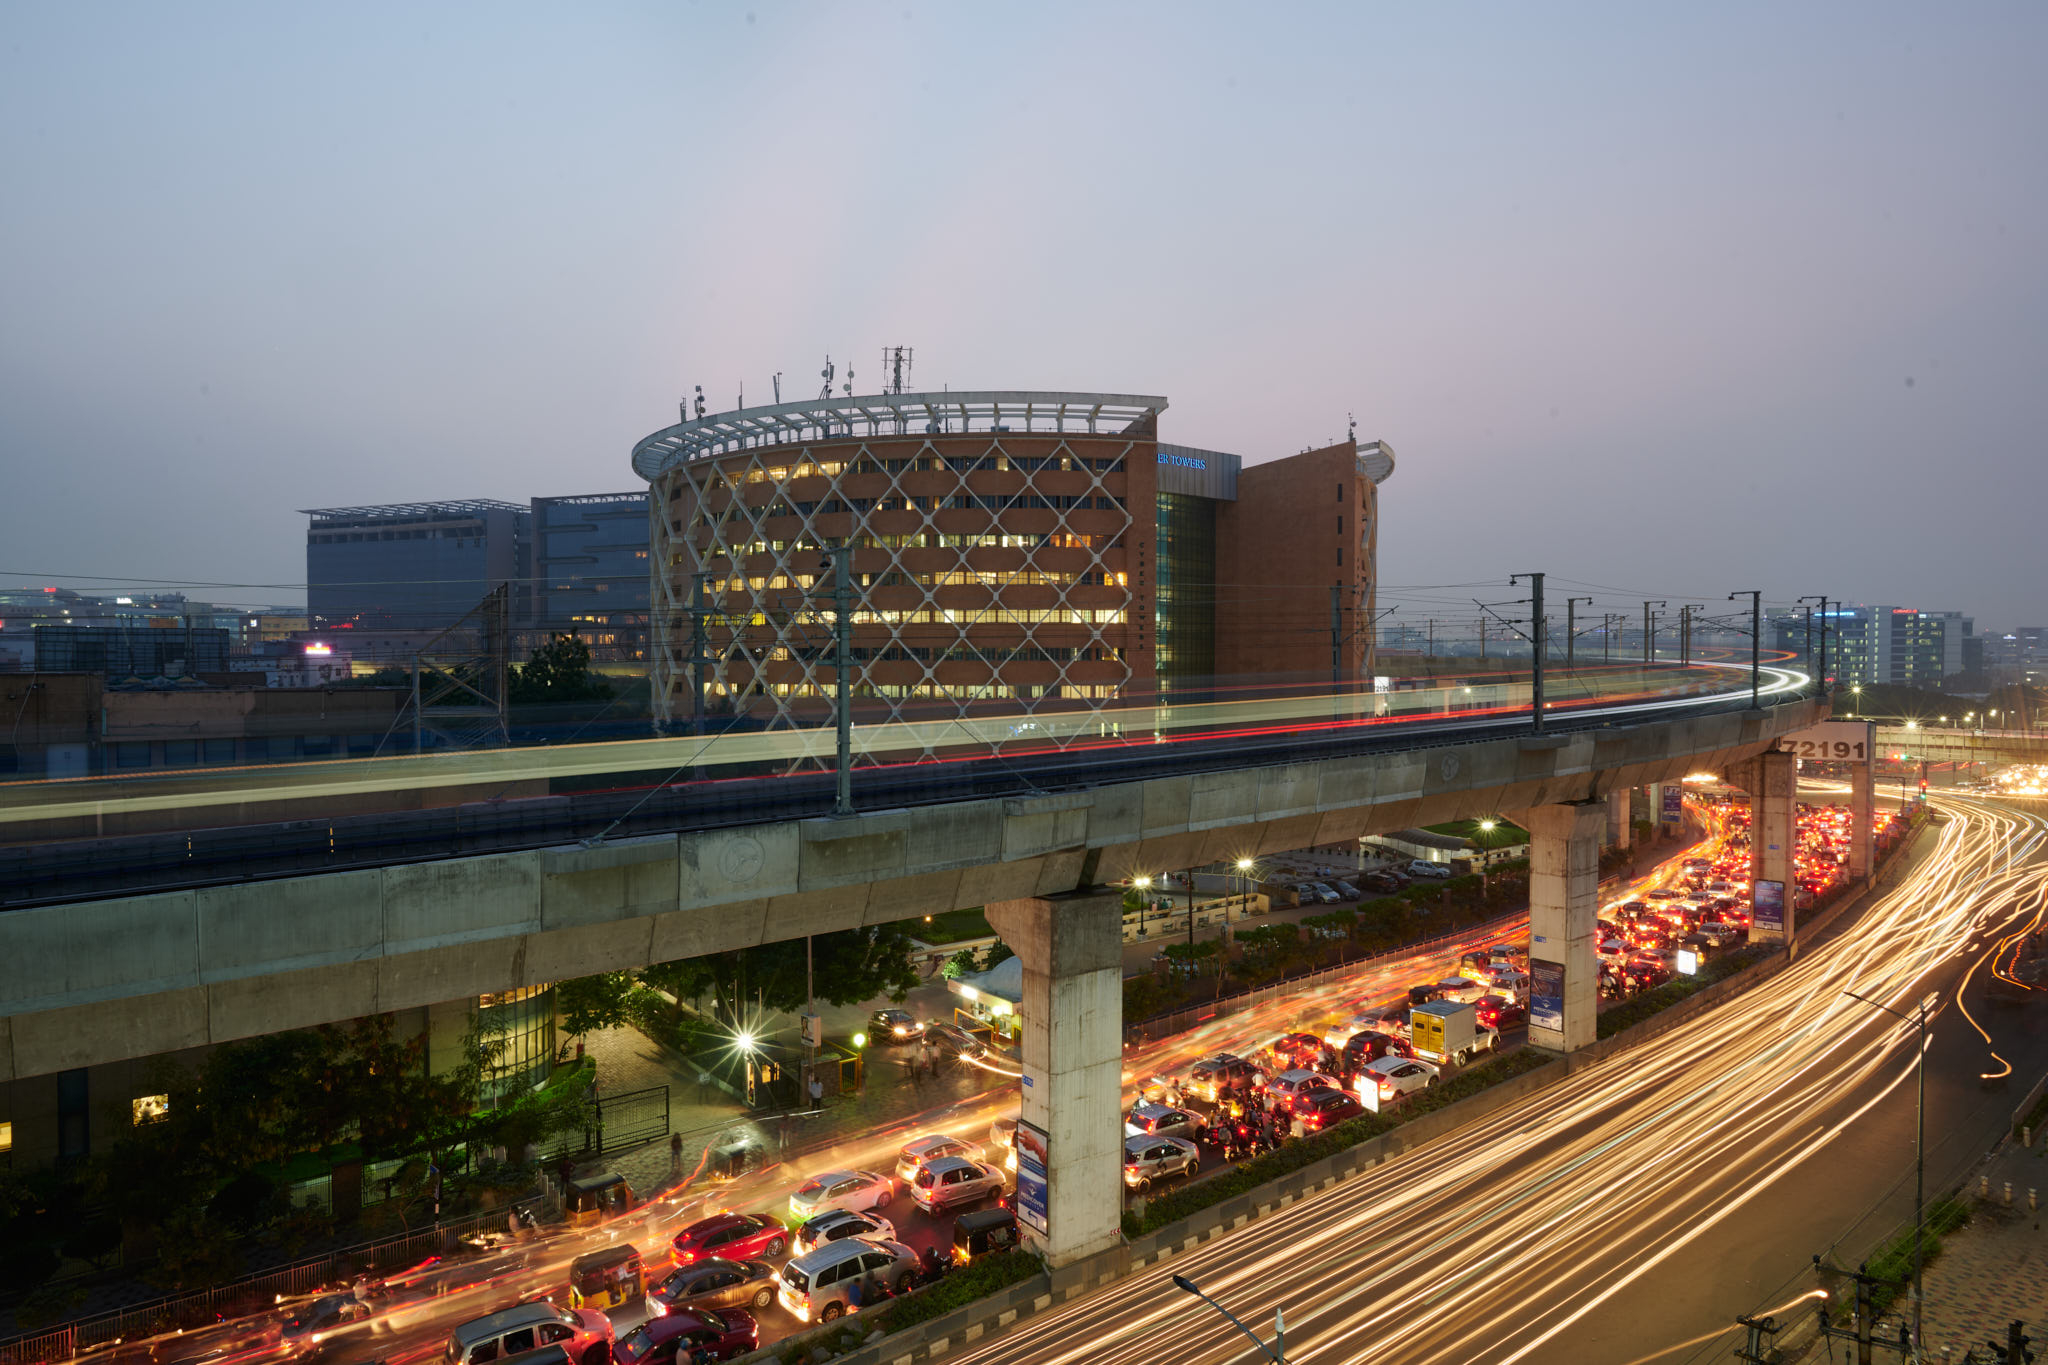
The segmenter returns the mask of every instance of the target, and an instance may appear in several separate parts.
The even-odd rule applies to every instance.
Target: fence
[[[670,1130],[670,1106],[669,1087],[664,1085],[636,1091],[600,1096],[596,1103],[597,1113],[594,1122],[580,1130],[564,1129],[538,1145],[539,1154],[550,1163],[566,1157],[602,1156],[666,1137]]]
[[[21,1335],[0,1345],[0,1364],[16,1365],[67,1360],[85,1351],[170,1330],[211,1325],[221,1314],[233,1319],[284,1296],[302,1295],[352,1277],[365,1269],[388,1272],[413,1265],[475,1232],[504,1229],[511,1206],[449,1220],[397,1238],[366,1242],[334,1250],[262,1275],[187,1295],[169,1296],[112,1313],[74,1321],[45,1332]]]

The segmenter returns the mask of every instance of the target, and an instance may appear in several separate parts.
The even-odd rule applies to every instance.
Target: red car
[[[679,1266],[709,1258],[743,1261],[781,1255],[789,1244],[789,1232],[775,1217],[765,1214],[739,1214],[727,1212],[713,1215],[685,1227],[672,1240],[672,1261]]]
[[[1477,1001],[1477,1017],[1479,1023],[1498,1032],[1509,1028],[1520,1027],[1527,1023],[1526,1009],[1518,1003],[1503,996],[1488,995]]]
[[[611,1354],[615,1365],[674,1365],[682,1348],[692,1352],[696,1360],[729,1360],[756,1350],[759,1343],[759,1327],[751,1313],[738,1309],[680,1311],[651,1319],[616,1339]]]
[[[1313,1069],[1318,1063],[1325,1049],[1323,1040],[1313,1035],[1298,1032],[1284,1035],[1272,1044],[1272,1051],[1278,1056],[1285,1059],[1298,1069]]]

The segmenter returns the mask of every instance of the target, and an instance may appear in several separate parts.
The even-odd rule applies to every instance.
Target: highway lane
[[[1020,1362],[1252,1361],[1253,1347],[1166,1279],[1182,1273],[1247,1321],[1267,1326],[1284,1309],[1290,1362],[1632,1361],[1693,1335],[1670,1320],[1648,1289],[1659,1274],[1695,1266],[1709,1237],[1796,1193],[1796,1175],[1813,1161],[1841,1160],[1873,1113],[1911,1101],[1911,1027],[1840,994],[1845,986],[1897,1007],[1909,1006],[1928,973],[1966,957],[1981,925],[2008,917],[2015,899],[2038,907],[2048,876],[2031,858],[2048,834],[2040,816],[1961,799],[1939,802],[1951,818],[1902,885],[1865,910],[1858,924],[1758,988],[1617,1058],[1589,1067],[1529,1101],[1146,1272],[1034,1319],[1026,1328],[954,1358],[977,1365]],[[1968,1029],[1958,1009],[1944,1008],[1936,1036]],[[1754,1295],[1731,1285],[1727,1316],[1753,1307]]]

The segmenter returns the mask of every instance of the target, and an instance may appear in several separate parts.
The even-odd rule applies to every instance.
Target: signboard
[[[1662,788],[1661,822],[1669,824],[1678,824],[1682,822],[1684,793],[1681,785],[1674,783],[1667,783]]]
[[[1017,1161],[1017,1216],[1026,1226],[1043,1237],[1048,1231],[1048,1194],[1049,1140],[1045,1131],[1027,1122],[1019,1121],[1014,1138]]]
[[[1563,1005],[1565,970],[1562,963],[1532,958],[1529,965],[1529,1027],[1562,1033],[1564,1028]]]
[[[1825,722],[1782,737],[1779,743],[1781,748],[1801,759],[1844,762],[1868,762],[1874,752],[1873,731],[1875,722],[1859,720]]]
[[[1757,880],[1753,885],[1753,902],[1752,929],[1782,934],[1784,929],[1784,906],[1785,884],[1779,881]]]
[[[1354,1083],[1357,1097],[1367,1111],[1376,1112],[1380,1111],[1380,1086],[1366,1073],[1361,1073]]]
[[[1697,952],[1691,949],[1679,948],[1676,954],[1676,969],[1679,974],[1688,976],[1697,975],[1699,960]]]

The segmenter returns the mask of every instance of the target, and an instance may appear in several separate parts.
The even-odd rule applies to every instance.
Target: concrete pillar
[[[1759,922],[1752,923],[1751,942],[1790,941],[1795,937],[1796,879],[1794,875],[1797,758],[1789,752],[1771,750],[1731,766],[1728,773],[1731,782],[1749,794],[1751,806],[1750,846],[1752,887],[1759,881],[1780,883],[1783,887],[1782,929]]]
[[[1666,832],[1666,827],[1663,822],[1663,792],[1665,783],[1649,783],[1643,789],[1646,796],[1647,820],[1652,827],[1651,843],[1662,842]]]
[[[1631,848],[1633,837],[1632,804],[1632,789],[1620,789],[1611,793],[1607,799],[1607,841],[1610,846],[1621,849]]]
[[[1852,793],[1850,802],[1853,826],[1850,843],[1848,873],[1851,880],[1859,882],[1869,879],[1874,867],[1874,784],[1870,761],[1852,767],[1851,774]]]
[[[990,925],[1023,961],[1022,1120],[1047,1133],[1047,1231],[1025,1230],[1055,1269],[1121,1245],[1120,1218],[1123,1205],[1121,1095],[1121,893],[1078,893],[1068,896],[997,902],[985,907]],[[1029,1222],[1020,1209],[1020,1227]]]
[[[1567,1053],[1596,1041],[1598,972],[1596,941],[1599,837],[1607,816],[1606,803],[1596,801],[1538,807],[1529,811],[1530,859],[1531,997],[1530,1043],[1538,1047]]]

